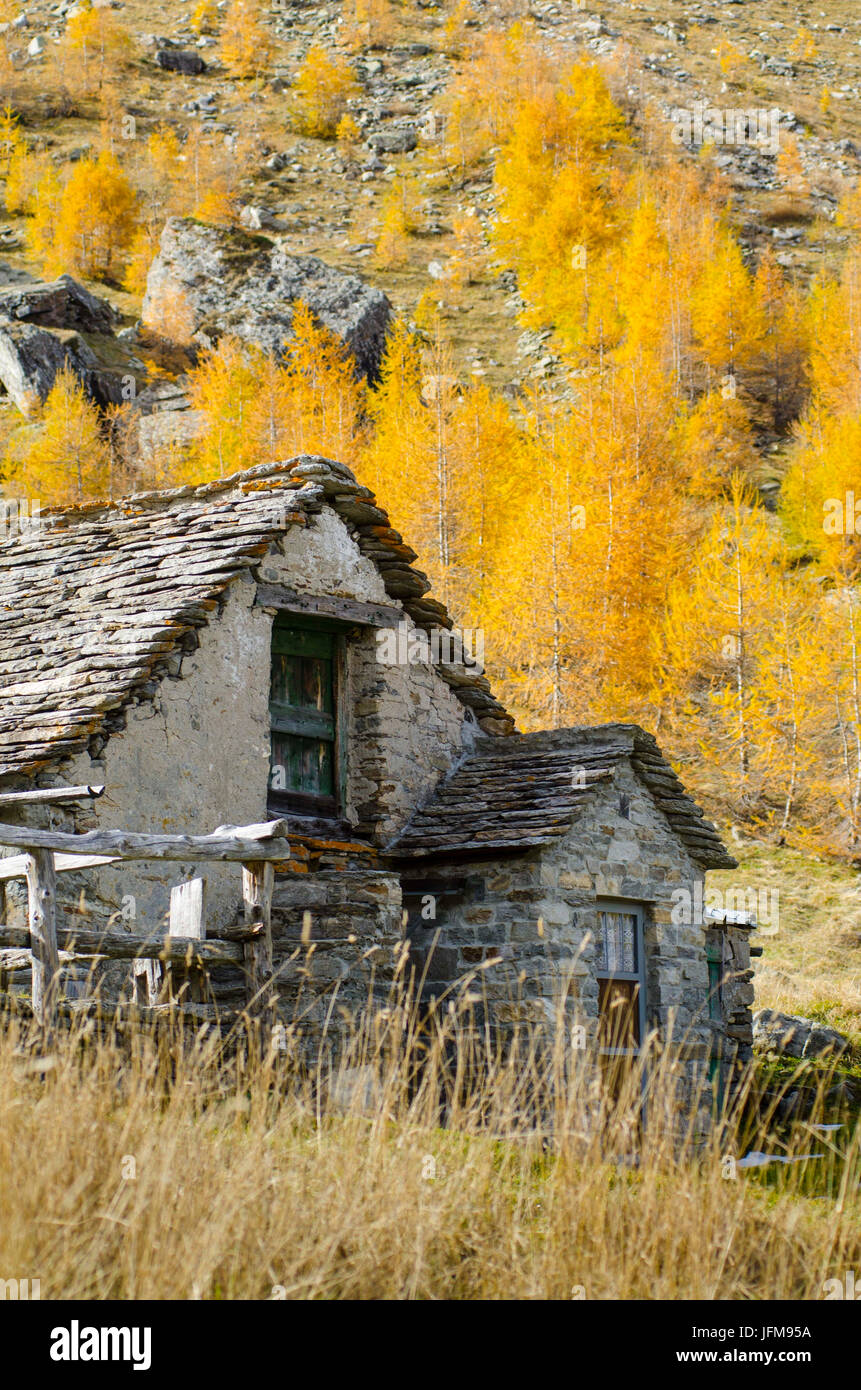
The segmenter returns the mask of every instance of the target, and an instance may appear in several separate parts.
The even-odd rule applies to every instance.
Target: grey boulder
[[[64,328],[99,334],[112,333],[119,318],[110,304],[94,295],[68,275],[63,275],[53,282],[35,282],[12,286],[0,285],[0,316],[31,323],[50,328]]]
[[[802,1016],[794,1016],[767,1009],[762,1009],[753,1014],[753,1029],[754,1047],[760,1051],[770,1051],[794,1058],[808,1058],[831,1055],[841,1055],[849,1049],[848,1039],[838,1031]]]
[[[90,398],[100,406],[122,402],[134,379],[134,373],[125,374],[107,366],[77,332],[62,329],[50,331],[29,323],[0,319],[0,381],[21,412],[28,415],[47,397],[59,373],[65,368],[73,370]]]
[[[366,144],[377,153],[407,153],[416,149],[418,142],[417,132],[414,127],[406,127],[399,130],[375,133],[367,139]]]
[[[186,75],[199,75],[206,70],[206,64],[199,54],[193,51],[171,48],[163,48],[156,52],[156,62],[162,69]]]
[[[171,218],[165,225],[158,255],[150,268],[141,319],[150,330],[170,338],[172,321],[178,312],[194,344],[211,348],[223,335],[232,334],[282,358],[289,347],[294,302],[306,304],[318,321],[341,339],[354,356],[358,369],[373,381],[378,375],[392,310],[388,297],[359,278],[330,267],[316,257],[290,254],[282,242],[241,230],[217,228],[191,219]]]
[[[0,381],[17,406],[25,414],[31,413],[48,395],[59,373],[66,368],[73,370],[90,398],[99,405],[119,404],[134,393],[137,375],[130,362],[130,355],[113,334],[119,318],[110,304],[96,297],[66,274],[55,281],[0,285]]]

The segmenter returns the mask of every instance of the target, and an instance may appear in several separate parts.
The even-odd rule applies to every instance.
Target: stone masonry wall
[[[595,971],[598,899],[627,899],[645,905],[645,935],[647,1024],[685,1043],[691,1057],[707,1057],[711,1030],[707,1018],[708,975],[702,923],[674,923],[672,890],[703,877],[629,766],[619,763],[613,781],[600,784],[568,834],[556,845],[523,857],[450,867],[440,873],[440,880],[467,884],[458,897],[441,893],[442,919],[420,925],[416,913],[411,917],[411,934],[416,943],[419,968],[424,969],[427,948],[439,926],[440,967],[431,958],[427,979],[462,977],[486,960],[501,956],[501,964],[482,969],[473,987],[484,996],[497,1023],[537,1022],[554,1026],[560,1012],[594,1030],[598,1014],[598,988]]]

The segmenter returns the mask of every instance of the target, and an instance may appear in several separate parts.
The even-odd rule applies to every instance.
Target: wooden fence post
[[[174,886],[171,890],[169,928],[169,936],[200,941],[204,940],[206,934],[204,910],[205,902],[205,880],[200,876]],[[203,1002],[205,991],[205,976],[201,969],[170,964],[167,968],[171,997],[175,997],[186,981],[189,985],[189,997],[192,1002]]]
[[[249,1009],[253,1016],[262,1017],[266,1028],[272,1024],[270,1004],[272,997],[270,983],[273,970],[271,916],[274,881],[274,865],[270,862],[259,861],[244,864],[242,869],[244,913],[246,924],[262,922],[264,931],[261,936],[245,943],[245,961],[248,980]]]
[[[134,996],[135,1003],[139,1006],[146,1007],[158,1004],[161,986],[162,972],[160,963],[153,959],[138,959],[133,960]]]
[[[28,856],[26,875],[28,894],[29,926],[32,956],[32,1004],[35,1018],[43,1028],[50,1029],[55,1025],[59,982],[59,963],[56,927],[56,882],[53,852],[43,849],[34,849]]]

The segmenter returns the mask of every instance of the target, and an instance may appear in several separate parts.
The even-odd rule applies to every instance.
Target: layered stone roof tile
[[[361,551],[376,564],[388,594],[424,629],[452,625],[444,606],[427,597],[429,580],[411,564],[415,557],[369,490],[358,483],[348,467],[316,456],[304,455],[283,463],[264,465],[213,483],[137,495],[109,504],[100,503],[43,512],[38,527],[24,528],[0,545],[0,776],[33,773],[79,752],[122,726],[124,708],[133,700],[152,696],[191,631],[207,624],[232,582],[258,564],[274,540],[292,526],[308,526],[327,503],[344,520]],[[510,733],[514,721],[494,697],[484,676],[447,670],[447,681],[489,734]]]
[[[735,867],[716,830],[687,792],[653,737],[634,724],[611,724],[514,736],[504,741],[480,739],[474,751],[458,764],[417,811],[387,850],[391,858],[413,860],[519,852],[546,845],[568,833],[581,807],[593,797],[596,786],[612,777],[616,764],[627,759],[696,863],[706,868]]]

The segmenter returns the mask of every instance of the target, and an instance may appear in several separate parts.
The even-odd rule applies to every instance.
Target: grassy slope
[[[674,0],[580,8],[565,0],[560,4],[497,0],[474,7],[482,25],[531,18],[542,40],[554,50],[574,56],[576,44],[590,40],[589,22],[601,14],[611,35],[598,41],[609,48],[619,39],[618,57],[599,52],[616,65],[618,94],[628,93],[640,110],[650,102],[686,105],[705,95],[717,105],[791,108],[806,124],[815,142],[847,136],[861,143],[861,104],[850,95],[838,100],[842,86],[856,90],[861,22],[848,0],[801,6],[778,0],[762,5],[684,4]],[[291,246],[368,276],[388,293],[398,309],[410,315],[422,293],[435,285],[426,268],[453,250],[452,217],[474,205],[485,226],[494,214],[489,162],[445,186],[429,185],[424,226],[412,240],[407,264],[396,269],[378,269],[361,249],[376,234],[380,205],[395,170],[411,175],[421,166],[422,153],[386,156],[387,173],[369,183],[346,181],[336,169],[332,144],[290,133],[291,94],[262,89],[262,102],[247,102],[252,84],[233,82],[217,67],[198,79],[164,73],[152,64],[151,51],[122,82],[123,104],[135,109],[140,139],[166,118],[193,128],[198,118],[181,109],[187,100],[214,93],[222,119],[238,130],[262,120],[278,149],[293,156],[301,167],[276,176],[263,167],[248,170],[242,197],[249,202],[263,202],[287,222]],[[536,360],[524,360],[517,349],[520,330],[505,303],[509,294],[489,270],[463,290],[459,304],[445,306],[446,328],[462,370],[478,363],[489,381],[498,386],[544,372]],[[434,7],[392,3],[384,42],[363,56],[383,60],[385,80],[395,84],[395,100],[385,104],[409,113],[414,90],[403,82],[416,67],[405,46],[418,41],[431,46],[435,80],[446,84],[460,67],[457,57],[446,55],[445,23],[454,3]],[[351,3],[292,7],[291,26],[279,42],[272,70],[289,79],[326,20],[349,22]],[[794,80],[760,72],[760,59],[747,57],[728,81],[720,66],[719,43],[727,38],[740,53],[786,57],[800,24],[812,30],[818,49],[816,60],[799,64]],[[116,15],[133,36],[181,33],[195,6],[162,0],[126,0]],[[774,192],[738,188],[734,195],[736,218],[751,246],[771,239],[771,227],[784,219]],[[804,275],[838,257],[843,238],[826,219],[813,218],[801,243],[779,248]],[[47,136],[57,157],[98,138],[97,121],[53,118],[31,125],[27,134]],[[838,193],[858,176],[859,162],[850,154],[841,160],[819,152],[813,182]],[[34,0],[21,41],[53,27],[47,0]],[[114,301],[132,319],[139,307],[130,296],[113,292]],[[819,110],[819,96],[824,85],[837,95],[827,116]],[[684,43],[655,32],[672,20]],[[380,106],[372,86],[363,93],[362,106]],[[4,257],[27,267],[26,251]],[[844,25],[844,33],[826,32],[828,22]],[[716,22],[693,23],[695,14]],[[39,67],[27,69],[37,84]],[[21,219],[9,220],[24,232]],[[426,105],[414,110],[420,120]]]

